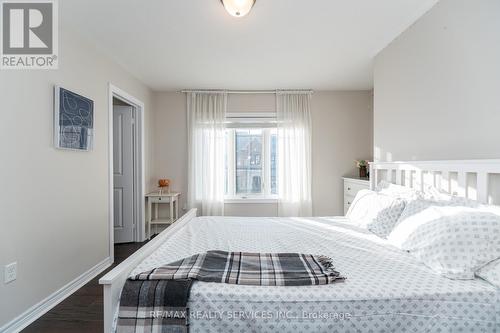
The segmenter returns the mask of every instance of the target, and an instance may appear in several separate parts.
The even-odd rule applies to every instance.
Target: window
[[[227,198],[271,198],[277,195],[276,148],[277,141],[276,134],[276,128],[228,128],[226,131],[226,164],[225,168],[226,194]]]

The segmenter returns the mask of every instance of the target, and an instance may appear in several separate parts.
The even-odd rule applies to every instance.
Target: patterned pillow
[[[351,221],[357,225],[365,228],[379,236],[379,237],[386,238],[398,220],[405,207],[405,201],[403,200],[369,190],[361,190],[357,194],[346,215]]]
[[[440,274],[453,279],[473,279],[475,271],[494,259],[500,257],[500,215],[485,209],[477,209],[461,206],[444,206],[442,201],[431,203],[422,199],[408,204],[396,226],[389,236],[389,242],[398,247],[409,252],[429,267]]]
[[[476,276],[477,276],[485,280],[498,288],[500,288],[500,258],[489,263],[480,269],[476,272]]]
[[[408,201],[398,220],[392,230],[394,231],[401,223],[405,222],[407,225],[412,223],[411,221],[416,219],[417,220],[421,218],[418,214],[426,210],[431,207],[457,206],[461,206],[473,208],[479,208],[480,205],[473,203],[472,200],[457,197],[453,197],[448,200],[431,200],[419,199]],[[398,231],[393,234],[388,236],[388,238],[393,245],[401,248],[401,242],[406,236],[402,235],[409,233],[412,229],[408,227],[402,228],[398,228]],[[412,218],[409,222],[405,220]],[[416,226],[417,224],[412,225]]]

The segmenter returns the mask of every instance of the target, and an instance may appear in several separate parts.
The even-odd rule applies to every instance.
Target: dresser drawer
[[[349,195],[344,195],[344,215],[346,214],[349,208],[354,200],[354,197]]]
[[[169,203],[170,201],[170,197],[149,197],[150,202],[153,203]]]
[[[344,184],[344,193],[346,196],[350,196],[355,197],[358,191],[365,189],[369,189],[369,184],[364,184],[356,183],[345,181]]]
[[[349,209],[350,205],[349,206],[346,202],[344,205],[344,215],[346,215]]]
[[[345,205],[346,205],[350,206],[354,200],[355,197],[347,195],[344,196],[344,201]]]

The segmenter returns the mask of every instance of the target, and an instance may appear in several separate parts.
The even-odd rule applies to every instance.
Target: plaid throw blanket
[[[189,309],[186,307],[190,288],[193,280],[233,284],[273,286],[323,285],[342,281],[345,279],[333,268],[332,261],[329,257],[294,253],[259,253],[208,251],[139,274],[127,280],[121,297],[117,328],[117,332],[121,333],[144,332],[183,333],[188,331]]]

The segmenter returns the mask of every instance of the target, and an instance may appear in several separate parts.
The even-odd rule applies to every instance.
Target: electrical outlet
[[[17,279],[17,262],[14,262],[4,266],[4,283],[8,283],[13,281]]]

